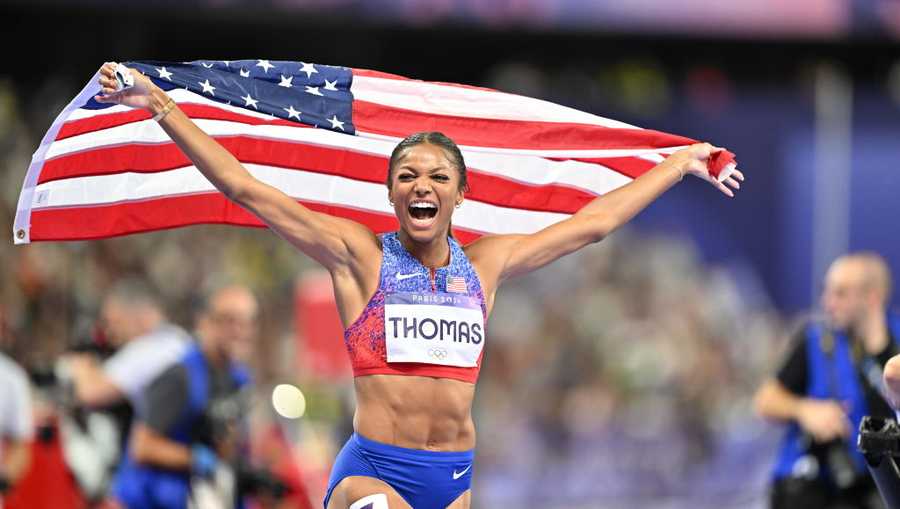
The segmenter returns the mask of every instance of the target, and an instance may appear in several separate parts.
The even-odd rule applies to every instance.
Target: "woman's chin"
[[[409,237],[416,242],[425,243],[429,242],[439,235],[442,229],[438,223],[436,216],[435,218],[423,219],[408,218],[404,225],[404,229]]]

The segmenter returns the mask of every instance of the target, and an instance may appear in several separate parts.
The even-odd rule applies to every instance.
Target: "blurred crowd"
[[[751,398],[756,385],[773,367],[790,330],[769,302],[754,272],[743,265],[709,266],[687,238],[625,228],[608,239],[503,288],[489,324],[490,336],[474,414],[480,435],[474,485],[474,507],[491,509],[529,503],[548,508],[627,507],[760,507],[777,433],[752,416]],[[11,241],[0,243],[0,347],[31,376],[36,442],[53,440],[54,423],[72,408],[59,398],[59,362],[68,353],[96,344],[98,318],[104,297],[123,278],[139,278],[157,289],[171,321],[191,331],[196,300],[224,280],[252,287],[260,302],[258,341],[249,360],[255,383],[253,410],[255,456],[265,462],[288,461],[290,482],[301,483],[312,506],[319,506],[330,463],[350,429],[351,378],[335,383],[299,369],[305,341],[295,328],[297,282],[316,265],[266,230],[215,226],[198,226],[100,241],[13,246]],[[26,102],[8,81],[0,81],[0,225],[11,225],[22,178],[52,112],[60,111],[70,90],[40,89]],[[286,420],[271,405],[272,387],[284,381],[301,387],[307,404],[302,419]],[[40,468],[40,455],[33,457],[32,470]],[[334,348],[342,349],[341,337],[334,337]]]
[[[727,270],[706,266],[687,240],[622,231],[600,244],[573,255],[502,290],[489,326],[491,341],[478,399],[480,495],[486,507],[502,507],[535,500],[552,507],[630,507],[669,502],[676,507],[758,507],[764,489],[772,431],[752,416],[751,397],[757,380],[770,368],[782,341],[783,324],[758,291],[753,277],[737,267]]]

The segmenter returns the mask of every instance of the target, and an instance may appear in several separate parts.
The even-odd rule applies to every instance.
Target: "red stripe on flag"
[[[150,113],[144,110],[136,109],[126,111],[104,114],[100,114],[90,117],[68,121],[63,124],[57,134],[56,140],[62,140],[73,136],[119,126],[133,122],[151,119]]]
[[[402,81],[418,81],[404,76],[375,70],[368,69],[364,69],[352,68],[352,73],[354,77],[359,76],[379,78],[399,80]]]
[[[61,140],[78,135],[97,131],[151,118],[150,114],[143,110],[131,110],[105,114],[68,121],[60,129],[55,140]],[[312,126],[279,118],[273,119],[265,119],[245,114],[238,113],[208,105],[185,102],[178,105],[181,110],[188,116],[193,119],[223,120],[237,122],[252,125],[277,125],[304,128],[311,128]]]
[[[430,85],[438,85],[484,91],[498,93],[504,93],[495,89],[470,85],[455,83],[445,82],[425,81],[394,74],[374,70],[353,68],[352,71],[354,77],[358,76],[396,80],[401,81],[407,81],[418,82]]]
[[[243,162],[344,177],[356,180],[381,184],[386,180],[388,158],[339,149],[241,136],[237,137],[217,137],[217,141]],[[126,172],[153,173],[188,166],[192,163],[173,142],[161,144],[113,146],[61,156],[47,161],[40,175],[39,184],[57,180],[86,176],[106,175]],[[505,207],[542,211],[573,213],[594,198],[595,194],[561,185],[536,186],[481,172],[470,167],[469,176],[470,191],[466,196],[477,201]]]
[[[356,129],[365,132],[403,138],[415,132],[430,130],[441,131],[460,145],[536,150],[656,149],[695,143],[691,139],[651,130],[616,128],[574,123],[489,119],[432,114],[356,100],[353,104],[353,121]],[[56,140],[119,126],[150,118],[150,114],[142,110],[131,110],[68,121],[60,128]],[[185,103],[178,106],[191,118],[229,121],[252,125],[275,125],[308,128],[312,126],[282,119],[265,119],[237,113],[207,105]]]
[[[658,163],[636,157],[608,157],[606,158],[571,158],[574,160],[586,163],[597,164],[604,166],[633,179],[641,175],[653,167]],[[546,158],[555,161],[564,161],[569,160],[569,158]]]
[[[534,150],[649,149],[664,148],[695,143],[691,139],[652,130],[616,128],[574,123],[509,120],[442,115],[386,106],[356,99],[353,103],[353,121],[357,130],[382,135],[404,138],[410,134],[422,131],[440,131],[461,145]]]
[[[32,210],[30,237],[32,241],[90,240],[200,224],[227,224],[240,226],[265,227],[257,218],[219,193],[205,193],[89,207]],[[301,202],[312,210],[353,220],[365,225],[379,233],[396,230],[398,226],[395,216],[332,205],[310,202]],[[469,242],[482,235],[478,232],[455,228],[454,233],[462,242]]]

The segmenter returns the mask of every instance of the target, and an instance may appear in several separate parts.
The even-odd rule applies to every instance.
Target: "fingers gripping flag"
[[[695,142],[688,138],[637,127],[545,101],[480,87],[415,80],[375,71],[300,62],[261,60],[127,63],[163,88],[196,124],[238,158],[253,176],[274,186],[311,209],[356,220],[381,233],[398,227],[384,187],[390,153],[399,140],[418,131],[441,131],[459,144],[468,166],[470,187],[465,204],[454,213],[454,231],[464,242],[487,233],[531,233],[567,217],[594,198],[626,184],[680,148]],[[55,120],[32,158],[18,202],[13,234],[15,242],[94,239],[203,223],[263,226],[259,219],[225,198],[201,174],[146,111],[94,101],[100,90],[96,74]],[[734,167],[733,154],[723,150],[709,161],[711,173],[721,179]]]

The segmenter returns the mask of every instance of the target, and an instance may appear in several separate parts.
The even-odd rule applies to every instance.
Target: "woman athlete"
[[[326,509],[470,508],[475,436],[471,408],[484,345],[484,328],[500,284],[509,278],[525,274],[603,238],[619,228],[688,173],[703,178],[731,197],[744,177],[737,171],[722,184],[709,175],[706,160],[720,148],[702,142],[678,151],[630,183],[593,200],[569,218],[529,235],[487,235],[463,247],[449,234],[453,210],[463,202],[467,185],[464,158],[453,141],[439,133],[416,133],[399,143],[390,157],[387,180],[388,196],[400,225],[400,231],[379,236],[354,221],[312,211],[275,188],[255,179],[234,156],[201,130],[148,77],[133,71],[134,86],[117,92],[113,62],[102,65],[99,82],[103,90],[95,99],[148,110],[182,151],[220,192],[261,219],[275,232],[328,269],[332,278],[337,306],[345,331],[345,341],[352,363],[357,404],[353,434],[336,458],[325,501]]]

